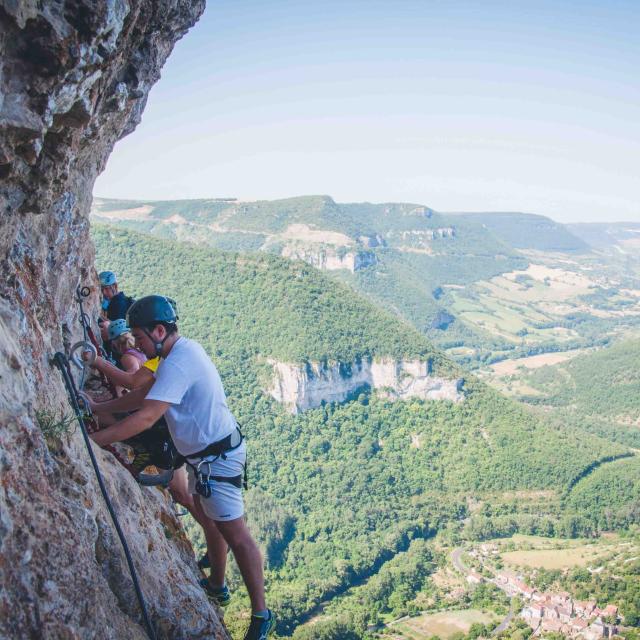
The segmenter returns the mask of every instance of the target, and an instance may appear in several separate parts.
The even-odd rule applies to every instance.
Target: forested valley
[[[265,554],[269,598],[279,614],[279,634],[299,638],[358,638],[381,633],[385,622],[426,609],[442,607],[446,601],[430,577],[448,563],[447,548],[516,534],[568,539],[598,536],[602,531],[630,529],[638,523],[636,469],[632,438],[612,438],[606,429],[586,428],[574,419],[562,424],[548,420],[544,413],[505,397],[433,346],[417,328],[308,264],[263,253],[236,253],[94,224],[97,267],[115,270],[127,295],[166,294],[178,300],[181,333],[201,342],[221,372],[231,407],[248,436],[250,489],[246,497],[248,520]],[[463,379],[463,402],[418,399],[395,400],[364,386],[342,403],[330,403],[293,415],[268,394],[275,363],[339,363],[346,372],[355,363],[379,358],[428,360],[436,376]],[[231,629],[242,627],[241,613],[248,605],[236,570],[230,580],[236,596],[224,619]],[[205,546],[196,524],[184,521],[199,554]],[[614,465],[628,465],[632,470],[622,483]]]

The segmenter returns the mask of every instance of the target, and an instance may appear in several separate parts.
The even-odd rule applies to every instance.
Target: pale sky
[[[387,0],[262,1],[210,0],[203,18],[177,45],[150,97],[140,127],[117,145],[94,190],[96,196],[141,199],[236,197],[243,199],[270,199],[309,194],[328,194],[338,201],[415,202],[443,211],[523,211],[544,214],[562,222],[640,219],[640,1],[529,1]]]

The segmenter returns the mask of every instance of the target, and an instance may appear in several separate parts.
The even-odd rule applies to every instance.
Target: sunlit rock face
[[[364,389],[373,389],[391,399],[406,399],[415,397],[427,400],[445,400],[453,402],[460,402],[464,399],[462,379],[448,379],[432,375],[429,363],[417,360],[402,361],[387,359],[379,359],[371,361],[365,360],[347,365],[340,363],[329,365],[321,363],[311,363],[304,365],[272,361],[273,371],[273,378],[269,393],[279,402],[283,404],[294,414],[320,406],[324,403],[343,402],[359,390]]]
[[[336,249],[332,247],[323,247],[285,246],[281,252],[281,256],[291,259],[297,259],[302,260],[321,270],[336,270],[345,269],[353,273],[376,264],[377,260],[374,252],[368,251],[351,250],[347,251]]]
[[[70,1],[0,0],[0,196],[3,202],[0,227],[0,547],[0,638],[146,638],[124,557],[100,495],[78,430],[46,444],[40,426],[43,410],[70,414],[60,376],[50,365],[50,355],[82,337],[73,295],[79,282],[94,287],[86,306],[93,316],[97,308],[94,254],[88,233],[88,215],[93,184],[116,141],[136,128],[148,94],[175,42],[192,26],[204,9],[204,0],[76,0]],[[129,544],[159,638],[227,638],[215,612],[197,584],[198,575],[190,546],[181,532],[170,500],[157,489],[141,489],[110,455],[97,450],[99,461]]]

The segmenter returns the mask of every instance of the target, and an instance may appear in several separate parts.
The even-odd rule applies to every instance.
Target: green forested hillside
[[[447,284],[459,286],[518,268],[526,268],[527,260],[481,224],[456,216],[447,216],[420,205],[401,203],[337,203],[328,196],[306,196],[273,201],[243,202],[230,200],[144,201],[95,200],[93,214],[95,220],[162,237],[194,241],[225,250],[250,251],[261,249],[278,254],[286,245],[305,246],[312,252],[328,248],[341,254],[349,250],[362,251],[375,257],[375,263],[352,274],[345,270],[334,271],[332,275],[342,278],[390,310],[408,320],[422,332],[432,333],[431,338],[442,339],[442,329],[448,329],[447,341],[469,334],[469,330],[458,326],[453,318],[443,324],[438,318],[443,306],[438,300],[440,287]],[[325,231],[325,241],[311,238],[292,240],[286,231],[297,225]],[[343,238],[333,239],[327,233],[339,233]]]
[[[582,237],[594,236],[590,227],[576,231],[541,215],[517,213],[442,214],[420,205],[405,203],[337,203],[329,196],[305,196],[272,201],[245,202],[232,199],[168,201],[127,201],[95,199],[92,213],[94,220],[164,238],[195,242],[223,250],[269,253],[306,261],[327,270],[327,274],[346,283],[392,313],[405,319],[458,362],[474,368],[497,360],[606,344],[631,328],[636,330],[640,319],[640,268],[635,250],[637,234],[632,224],[592,225],[609,243],[604,251],[594,251]]]
[[[192,244],[159,241],[134,234],[96,227],[94,233],[99,259],[111,262],[128,290],[138,294],[151,291],[165,292],[179,300],[181,324],[193,334],[216,349],[224,347],[298,363],[309,361],[351,361],[376,355],[433,358],[437,367],[452,367],[409,325],[375,307],[344,285],[328,280],[321,272],[301,262],[291,263],[267,254],[247,255],[215,251]],[[101,256],[100,249],[108,243],[113,243],[114,253]]]
[[[522,376],[523,381],[538,393],[522,397],[527,402],[552,408],[557,417],[586,430],[634,447],[640,447],[640,340],[625,340],[612,346],[579,356],[565,363],[540,368]]]
[[[603,530],[612,530],[640,523],[640,457],[626,458],[600,467],[576,484],[568,498],[568,505],[573,511],[581,512],[595,523],[597,527]]]
[[[345,404],[327,405],[292,417],[263,391],[271,376],[267,358],[303,362],[310,360],[351,360],[370,356],[430,357],[438,374],[460,376],[460,370],[432,348],[416,330],[311,267],[272,256],[226,253],[190,244],[167,241],[96,225],[93,230],[98,269],[115,269],[126,293],[137,296],[162,292],[178,300],[181,332],[202,342],[221,372],[231,407],[248,434],[250,451],[249,518],[267,554],[269,598],[280,614],[280,632],[287,633],[316,610],[317,606],[362,578],[370,576],[418,538],[426,538],[449,521],[467,516],[467,498],[477,492],[543,488],[561,490],[594,461],[626,451],[624,447],[569,429],[550,429],[536,416],[469,377],[465,382],[465,402],[391,401],[365,392]],[[415,574],[408,577],[403,563],[392,591],[407,594],[424,579],[427,561],[416,563]],[[360,634],[371,619],[365,608],[351,621]],[[247,604],[237,595],[226,620],[233,626],[234,613]],[[373,590],[391,584],[382,579],[370,583]]]

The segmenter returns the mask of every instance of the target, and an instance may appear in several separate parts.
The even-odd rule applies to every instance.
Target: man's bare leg
[[[198,514],[194,516],[201,526],[204,532],[207,543],[207,551],[209,558],[211,570],[209,580],[211,586],[218,589],[223,587],[225,583],[225,576],[228,546],[225,539],[213,520],[207,517],[200,504],[198,496],[193,496],[194,500],[194,510]]]
[[[213,521],[206,517],[199,504],[188,490],[188,477],[185,467],[174,470],[174,475],[168,486],[174,500],[186,508],[203,529],[207,545],[207,553],[209,557],[211,569],[210,580],[211,585],[218,588],[223,586],[225,574],[227,550],[227,544]]]
[[[261,612],[266,609],[264,589],[263,560],[259,549],[250,533],[243,517],[230,521],[215,521],[215,524],[231,549],[233,553],[242,576],[250,598],[253,612]]]
[[[188,477],[185,468],[182,467],[175,470],[172,478],[168,486],[171,495],[175,501],[187,509],[196,520],[202,525],[199,512],[195,509],[193,496],[188,490]]]

